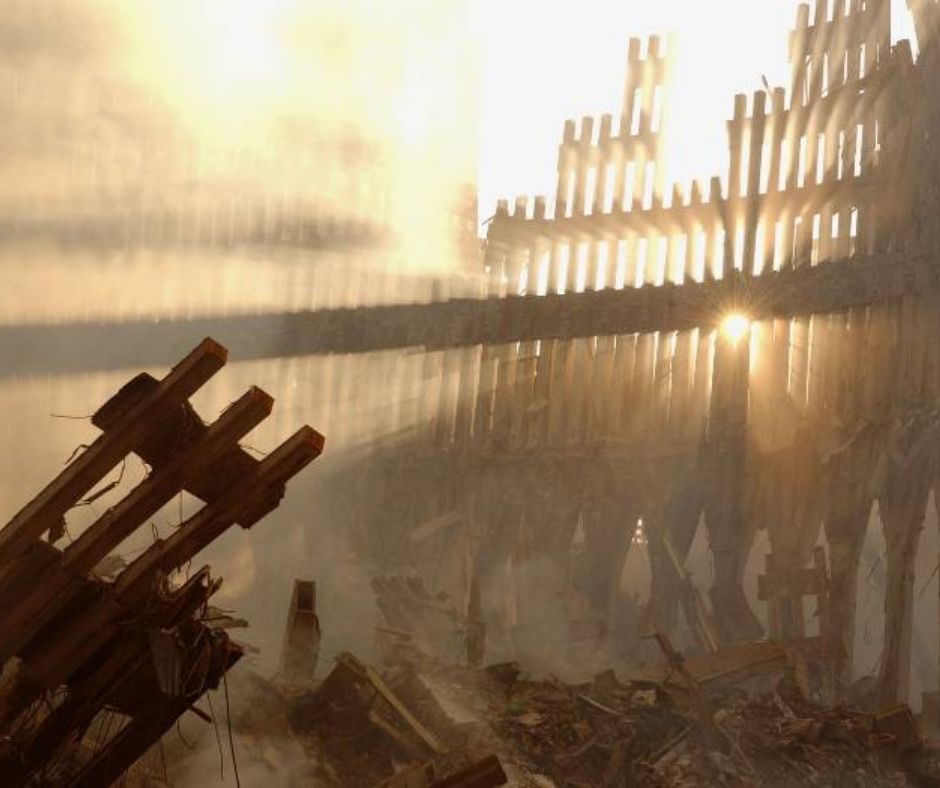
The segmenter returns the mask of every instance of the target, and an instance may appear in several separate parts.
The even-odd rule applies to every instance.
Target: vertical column
[[[686,247],[682,245],[683,236],[688,244],[688,235],[676,233],[673,227],[667,238],[667,253],[666,268],[663,279],[664,283],[669,283],[679,285],[683,283],[685,270]],[[673,201],[674,211],[681,203],[681,191],[677,186],[674,190]]]
[[[551,380],[549,388],[548,419],[548,441],[551,446],[556,447],[564,444],[565,440],[565,410],[568,405],[565,396],[567,391],[565,383],[571,348],[571,340],[555,340],[551,368]]]
[[[744,244],[743,269],[748,275],[755,272],[755,254],[758,226],[761,219],[761,206],[760,185],[763,162],[766,121],[766,93],[757,90],[754,94],[754,105],[750,123],[749,152],[747,183],[747,207]],[[767,266],[766,255],[762,265]],[[765,240],[768,230],[765,225]]]
[[[538,349],[538,357],[536,363],[533,401],[531,406],[532,410],[527,420],[526,446],[530,448],[547,443],[549,418],[549,407],[551,392],[552,368],[552,361],[558,340],[542,340],[537,343]]]
[[[494,400],[496,381],[496,369],[498,362],[498,355],[496,349],[489,345],[483,345],[481,352],[480,367],[476,395],[477,403],[474,409],[473,430],[474,442],[478,444],[485,442],[492,430],[494,409]]]
[[[695,439],[687,433],[692,385],[693,337],[693,331],[684,331],[677,334],[675,351],[672,361],[672,376],[671,399],[669,411],[670,432],[678,438],[683,439],[687,437]]]
[[[453,439],[454,427],[458,405],[457,401],[459,394],[457,387],[460,381],[461,361],[462,349],[451,349],[443,351],[441,391],[435,427],[434,442],[441,447],[448,447]]]
[[[729,174],[728,193],[729,199],[739,198],[743,195],[742,182],[743,152],[745,134],[744,133],[747,122],[747,97],[743,94],[736,94],[734,102],[734,115],[732,120],[728,122],[729,152]]]
[[[487,234],[486,252],[484,262],[485,279],[484,284],[484,297],[492,298],[505,296],[504,279],[508,279],[507,264],[507,257],[511,250],[503,233],[499,232],[510,221],[507,200],[498,200],[496,212]]]
[[[611,142],[608,165],[612,169],[613,177],[610,187],[612,192],[611,213],[618,213],[627,209],[624,199],[626,159],[625,155],[626,143],[626,136],[629,129],[622,126],[618,138]]]
[[[650,427],[654,429],[654,440],[662,435],[668,424],[671,393],[673,352],[676,336],[672,333],[660,332],[656,338],[656,349],[654,365],[653,393],[648,421]]]
[[[526,423],[530,417],[529,409],[533,402],[534,394],[534,386],[538,360],[535,354],[536,342],[523,342],[520,347],[516,362],[515,375],[516,373],[511,405],[512,409],[509,439],[509,446],[515,450],[523,448],[526,440]]]
[[[695,371],[692,383],[691,405],[689,411],[689,423],[688,432],[690,439],[700,442],[703,438],[706,424],[711,390],[713,335],[705,329],[694,329],[696,338],[695,349]]]
[[[710,593],[722,638],[729,642],[759,638],[762,634],[762,628],[747,601],[743,591],[743,575],[752,538],[743,510],[749,366],[749,342],[747,337],[735,339],[719,329],[716,341],[711,401],[706,447],[707,488],[705,508],[709,539],[714,559],[715,577]]]
[[[617,337],[616,361],[613,376],[613,389],[611,393],[611,412],[610,419],[612,435],[619,440],[624,437],[630,405],[630,384],[634,375],[634,366],[636,355],[637,335],[622,335]]]
[[[839,461],[839,467],[831,469],[831,481],[827,496],[829,504],[825,527],[830,563],[830,629],[828,633],[829,647],[837,686],[844,689],[851,683],[856,627],[858,570],[871,507],[871,498],[868,492],[867,464],[868,458],[861,451]]]
[[[605,198],[610,187],[608,183],[608,167],[615,158],[613,154],[615,148],[612,144],[612,129],[613,119],[610,114],[603,114],[601,118],[598,143],[593,160],[596,168],[595,190],[593,200],[593,214],[603,214],[607,212],[607,206]]]
[[[585,423],[585,407],[588,401],[587,392],[590,385],[589,380],[592,369],[592,352],[591,347],[593,340],[589,338],[576,338],[568,341],[569,347],[564,374],[564,400],[565,404],[564,423],[565,443],[570,446],[580,445],[584,441]]]
[[[924,522],[930,486],[933,482],[929,459],[911,456],[915,452],[909,452],[907,457],[889,470],[889,478],[878,501],[885,533],[887,567],[885,609],[885,626],[879,683],[879,702],[885,706],[898,702],[909,703],[913,614],[914,571],[917,549]]]
[[[734,231],[730,195],[728,199],[723,197],[721,179],[713,176],[710,187],[710,201],[713,206],[718,217],[714,231],[715,235],[712,252],[713,258],[712,270],[719,274],[717,278],[724,279],[729,278],[733,270],[734,256]]]
[[[810,318],[809,345],[807,372],[807,415],[811,418],[825,419],[827,404],[826,398],[827,394],[826,379],[829,368],[827,362],[828,351],[829,315],[815,315]]]
[[[457,391],[457,398],[454,431],[454,440],[458,445],[465,446],[470,443],[473,425],[474,405],[476,399],[477,387],[481,379],[480,361],[481,347],[475,346],[454,351],[459,354],[459,383]]]
[[[508,441],[511,427],[514,392],[518,359],[518,346],[514,343],[509,345],[500,345],[496,350],[497,363],[493,418],[493,437],[502,446],[506,446]]]
[[[641,42],[639,38],[630,38],[628,46],[628,60],[623,101],[623,113],[621,121],[621,136],[625,137],[629,134],[632,124],[634,114],[638,109],[636,104],[637,92],[642,83],[642,69],[640,56]]]
[[[574,215],[584,216],[586,212],[589,199],[589,192],[588,175],[592,161],[592,142],[594,119],[590,116],[582,116],[578,153],[577,151],[577,168],[575,174]]]
[[[529,246],[528,264],[525,285],[525,294],[529,296],[536,295],[539,291],[539,287],[543,266],[550,265],[550,254],[543,238],[539,236],[534,236]],[[545,220],[546,205],[544,197],[535,197],[533,220],[537,222]]]
[[[651,427],[648,417],[653,396],[653,385],[655,369],[656,334],[643,334],[637,336],[636,357],[629,392],[630,398],[626,413],[629,439],[645,440]]]
[[[772,95],[770,145],[770,159],[768,171],[768,192],[778,191],[780,186],[782,162],[783,146],[787,130],[787,122],[789,115],[786,110],[786,96],[784,90],[780,88],[775,88]]]
[[[615,396],[614,368],[615,364],[616,341],[614,336],[597,337],[597,345],[593,363],[594,369],[592,384],[588,389],[589,404],[587,425],[588,441],[591,445],[604,444],[613,432],[610,419],[611,403]]]

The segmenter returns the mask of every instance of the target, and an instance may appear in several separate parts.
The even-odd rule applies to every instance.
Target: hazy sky
[[[796,0],[311,0],[9,0],[0,27],[0,96],[6,99],[22,142],[9,148],[7,176],[15,164],[23,173],[12,199],[23,203],[21,184],[50,191],[51,176],[24,167],[35,158],[37,132],[45,133],[58,180],[69,170],[59,159],[80,144],[94,148],[106,132],[116,139],[160,139],[164,149],[175,134],[152,122],[151,95],[167,120],[222,149],[250,146],[291,161],[290,173],[318,198],[346,204],[359,199],[349,191],[388,192],[397,227],[409,223],[417,240],[408,254],[419,255],[432,224],[424,209],[446,203],[455,182],[478,177],[481,220],[492,214],[498,197],[552,193],[562,122],[582,115],[619,114],[629,37],[675,34],[678,54],[676,87],[669,126],[672,174],[681,182],[723,173],[726,150],[724,123],[731,113],[734,93],[760,90],[763,76],[773,85],[787,84],[787,39],[796,15]],[[894,0],[896,37],[911,34],[905,0]],[[319,155],[329,160],[312,178],[301,174],[294,161]],[[376,173],[363,160],[339,154],[360,145],[387,171]],[[279,174],[265,172],[269,191],[297,190]],[[118,89],[123,83],[143,87],[142,97],[123,96]],[[89,111],[66,112],[85,96]],[[472,167],[474,136],[478,151],[477,168]]]
[[[762,74],[774,86],[788,83],[787,42],[799,4],[796,0],[583,0],[576,2],[546,2],[542,0],[482,0],[483,53],[481,87],[483,97],[480,124],[480,219],[491,216],[497,197],[551,193],[559,142],[564,118],[618,112],[626,65],[627,41],[632,36],[675,33],[678,41],[678,73],[671,123],[673,168],[680,181],[721,173],[726,141],[723,122],[732,115],[734,93],[749,93],[762,88]],[[905,39],[913,36],[904,0],[894,0],[894,35]]]

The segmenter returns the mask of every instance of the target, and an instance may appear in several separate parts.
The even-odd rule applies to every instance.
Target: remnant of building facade
[[[736,97],[729,132],[730,171],[704,188],[663,190],[661,131],[668,117],[670,56],[659,41],[631,42],[622,116],[567,122],[560,148],[556,195],[500,204],[487,238],[488,293],[506,306],[463,322],[468,348],[429,352],[416,406],[426,415],[425,427],[409,439],[404,457],[392,450],[384,480],[401,533],[381,538],[393,555],[408,551],[432,573],[441,572],[441,557],[462,549],[465,588],[481,586],[484,609],[497,610],[485,589],[505,572],[516,573],[515,612],[497,617],[516,623],[510,642],[536,630],[545,593],[561,598],[579,561],[583,569],[582,589],[600,620],[610,622],[619,578],[638,522],[668,538],[649,539],[653,570],[652,617],[664,630],[674,627],[681,593],[680,568],[703,516],[716,569],[710,597],[718,631],[725,642],[756,637],[763,632],[742,591],[742,576],[756,530],[767,529],[772,548],[765,585],[772,637],[796,643],[806,638],[801,599],[823,593],[828,614],[818,644],[842,684],[851,676],[858,560],[872,505],[877,500],[888,550],[885,644],[881,670],[882,700],[907,696],[911,644],[912,566],[929,493],[937,481],[937,410],[940,387],[936,251],[937,103],[934,90],[937,3],[914,3],[921,56],[915,64],[908,42],[891,47],[890,2],[857,0],[848,4],[801,6],[790,42],[792,77],[789,87]],[[807,570],[821,532],[825,534],[828,564]],[[592,332],[589,326],[650,325],[638,333]],[[490,333],[506,340],[473,348],[469,337]],[[455,324],[439,323],[444,348],[462,343],[447,332]],[[533,577],[531,566],[554,567]]]
[[[795,643],[806,639],[801,603],[806,596],[825,598],[828,617],[820,646],[842,684],[851,675],[858,559],[870,512],[877,501],[888,548],[887,628],[881,681],[883,698],[905,696],[910,659],[911,568],[930,492],[937,482],[935,423],[940,387],[940,359],[934,337],[939,319],[938,210],[937,2],[912,2],[920,52],[916,63],[905,41],[892,48],[888,0],[802,5],[790,40],[791,84],[735,98],[729,133],[729,168],[724,178],[678,190],[664,183],[662,131],[669,118],[671,55],[662,42],[631,43],[622,115],[565,124],[555,195],[500,204],[487,236],[487,299],[435,297],[429,303],[277,314],[273,327],[240,315],[231,326],[252,327],[253,357],[333,354],[316,384],[333,406],[345,405],[354,389],[372,400],[385,432],[400,439],[368,451],[334,501],[332,518],[361,550],[390,567],[416,566],[436,588],[483,611],[489,648],[513,651],[555,635],[559,619],[571,630],[558,636],[565,643],[617,627],[619,578],[641,520],[653,563],[653,602],[644,620],[667,630],[699,606],[688,594],[682,569],[700,521],[707,529],[716,574],[699,630],[701,641],[747,639],[763,632],[742,591],[742,577],[756,530],[767,529],[772,550],[762,582],[772,636]],[[389,385],[356,387],[355,353],[403,349],[376,357],[372,374]],[[548,616],[546,598],[560,608],[576,597],[589,606]],[[822,533],[827,561],[809,566]]]

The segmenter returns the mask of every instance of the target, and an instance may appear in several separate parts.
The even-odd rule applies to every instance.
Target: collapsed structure
[[[5,786],[36,785],[110,786],[210,688],[216,687],[243,652],[206,614],[207,602],[220,585],[204,567],[178,583],[169,579],[233,525],[250,528],[279,505],[286,482],[322,452],[324,437],[306,426],[260,461],[241,450],[237,442],[270,414],[274,400],[258,388],[251,388],[210,425],[204,425],[187,400],[226,363],[227,350],[208,338],[159,381],[144,373],[134,378],[94,414],[91,422],[103,432],[0,531],[0,653],[4,662],[0,688],[0,782]],[[82,500],[96,500],[108,487],[88,495],[131,452],[150,466],[148,477],[61,550],[53,545],[66,534],[65,514]],[[125,566],[113,551],[162,507],[185,489],[206,504],[166,539],[159,539]]]
[[[875,712],[844,706],[826,708],[808,701],[799,689],[784,648],[772,642],[749,643],[685,659],[665,635],[656,635],[664,660],[620,678],[608,669],[580,683],[531,678],[515,662],[469,668],[452,648],[460,615],[443,596],[432,597],[415,578],[381,577],[372,584],[383,621],[375,630],[378,652],[374,667],[342,652],[321,681],[291,671],[268,678],[243,670],[233,677],[232,723],[241,765],[259,784],[275,777],[292,785],[391,788],[486,788],[509,783],[520,788],[666,786],[838,785],[893,788],[905,785],[934,785],[940,777],[938,749],[920,738],[914,716],[903,704]],[[175,776],[194,777],[200,757],[199,746],[173,746],[180,737],[169,736],[165,757],[135,771],[149,785],[176,785]],[[289,610],[285,652],[308,666],[316,663],[319,637],[298,613],[297,586]],[[202,726],[206,751],[216,743],[206,726]]]
[[[422,347],[417,364],[388,355],[388,431],[401,434],[351,468],[332,502],[331,521],[380,566],[414,569],[431,591],[401,581],[376,583],[376,592],[403,591],[436,612],[424,643],[458,631],[471,664],[536,648],[556,623],[539,618],[556,600],[586,599],[588,609],[564,610],[563,647],[597,646],[617,627],[619,582],[630,546],[645,540],[652,558],[652,594],[640,628],[673,642],[681,611],[698,651],[707,653],[766,634],[743,593],[743,572],[757,529],[768,531],[772,548],[758,585],[772,638],[785,645],[805,687],[827,701],[844,694],[851,677],[856,585],[862,540],[876,500],[887,543],[886,631],[874,706],[909,698],[913,562],[931,491],[938,481],[940,374],[940,222],[940,106],[934,89],[940,76],[940,3],[912,0],[920,51],[916,62],[906,41],[891,47],[889,0],[802,5],[790,41],[793,72],[789,88],[735,98],[727,178],[669,192],[662,179],[662,130],[667,118],[672,55],[655,39],[631,43],[622,117],[566,123],[555,197],[501,203],[486,238],[487,298],[294,314],[278,320],[277,354],[344,353],[329,374],[338,401],[355,380],[348,355],[373,350]],[[115,623],[99,603],[74,620],[65,674],[28,646],[55,630],[52,620],[11,609],[25,629],[13,639],[3,691],[10,740],[5,767],[20,781],[35,773],[42,742],[64,740],[102,708],[137,709],[114,689],[99,665],[86,685],[72,651],[90,621]],[[815,747],[824,728],[905,739],[881,729],[907,717],[868,714],[797,723],[813,713],[778,706],[772,732]],[[81,764],[76,775],[115,773],[177,710],[135,718],[100,756]],[[706,600],[685,569],[693,537],[704,520],[716,572]],[[588,698],[627,720],[643,719],[633,690],[616,687]],[[33,700],[55,683],[89,688],[41,719],[32,719]],[[624,729],[565,741],[574,757],[605,747],[615,752]],[[534,718],[506,709],[506,725],[534,748],[548,749],[556,740],[528,735]],[[108,600],[129,586],[133,600],[147,584],[132,566],[113,587],[89,586]],[[59,520],[45,514],[22,536],[0,537],[0,546],[33,544]],[[364,667],[346,661],[353,687],[374,697],[378,687]],[[638,746],[642,759],[676,753],[669,736]],[[219,680],[231,646],[219,646],[200,688]],[[816,598],[820,632],[807,638],[803,598]],[[74,550],[75,566],[89,572],[98,556],[87,546]],[[400,630],[409,619],[386,597],[382,611]],[[30,591],[23,611],[45,610],[45,591]],[[76,486],[47,506],[66,508],[83,494]],[[437,602],[441,588],[459,603],[456,616]],[[208,595],[205,578],[191,592],[189,610]],[[268,354],[271,337],[258,331],[254,340]],[[552,704],[532,694],[543,718]],[[167,612],[160,629],[180,621]]]
[[[336,518],[361,538],[362,549],[390,566],[411,566],[466,605],[489,612],[488,646],[516,650],[545,633],[538,620],[546,593],[561,599],[574,582],[589,601],[601,634],[610,624],[625,557],[641,526],[653,560],[651,602],[645,620],[671,633],[681,604],[703,650],[765,634],[741,587],[756,530],[767,529],[771,545],[759,589],[768,606],[769,635],[824,663],[834,693],[851,680],[858,564],[871,509],[877,500],[887,546],[886,626],[878,692],[881,704],[909,697],[913,567],[930,491],[937,483],[940,348],[934,340],[940,315],[940,221],[938,3],[911,2],[921,51],[915,63],[908,41],[892,46],[888,0],[802,5],[790,40],[791,86],[735,98],[727,178],[664,194],[660,160],[672,58],[657,39],[631,42],[622,116],[565,123],[555,196],[500,204],[487,236],[488,300],[413,307],[400,344],[424,343],[429,353],[413,401],[422,426],[356,473],[364,486],[387,491],[379,502],[352,495],[337,507]],[[703,515],[715,568],[709,607],[690,593],[684,564]],[[395,344],[395,310],[375,311],[378,348]],[[806,595],[820,599],[820,635],[808,641],[801,605]],[[495,601],[506,572],[515,576],[513,610],[506,615]],[[348,319],[368,320],[370,309],[333,314],[336,330]],[[518,570],[531,564],[550,568],[533,579]]]

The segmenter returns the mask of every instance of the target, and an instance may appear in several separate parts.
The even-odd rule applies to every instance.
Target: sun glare
[[[298,0],[204,0],[196,4],[184,0],[164,0],[164,2],[143,4],[128,18],[135,32],[132,68],[142,84],[150,86],[202,133],[245,131],[260,118],[267,116],[288,93],[294,65],[286,43],[292,19],[298,8]]]
[[[233,4],[211,3],[204,10],[200,20],[205,28],[199,32],[205,46],[201,47],[198,67],[208,91],[217,95],[228,96],[235,91],[269,90],[285,77],[287,66],[285,50],[278,38],[279,14],[283,12],[283,4],[273,3],[244,2]]]
[[[750,332],[751,324],[751,320],[745,315],[738,313],[733,313],[724,318],[721,325],[721,329],[723,333],[732,343],[736,344],[740,341]]]

